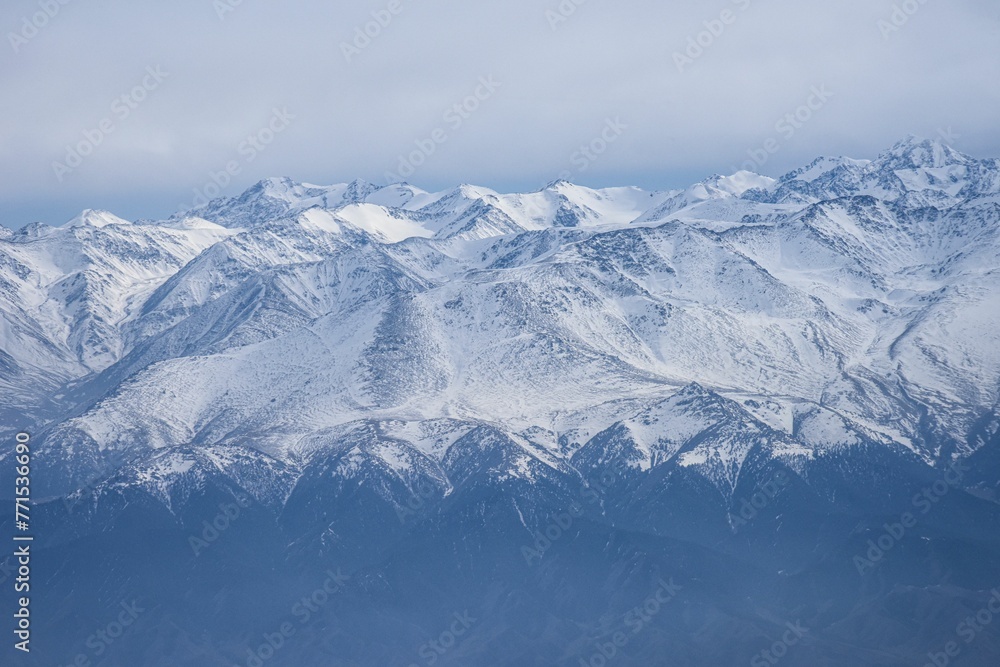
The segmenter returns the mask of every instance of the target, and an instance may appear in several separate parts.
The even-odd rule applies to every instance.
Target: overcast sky
[[[652,189],[674,188],[746,166],[775,177],[820,155],[872,156],[910,133],[937,138],[947,134],[955,148],[980,157],[1000,156],[1000,6],[993,0],[866,0],[718,0],[706,1],[508,0],[487,3],[432,0],[367,0],[349,3],[312,0],[175,0],[155,3],[118,0],[4,0],[0,14],[4,38],[0,53],[0,222],[13,228],[37,220],[59,225],[84,208],[106,208],[126,218],[166,217],[207,191],[235,194],[261,178],[280,175],[326,185],[361,178],[380,184],[396,176],[429,190],[470,182],[506,191],[534,190],[561,176],[590,187],[633,184]]]

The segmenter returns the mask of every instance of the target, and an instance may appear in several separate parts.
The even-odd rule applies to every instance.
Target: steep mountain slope
[[[174,224],[151,226],[134,225],[105,212],[86,211],[60,229],[34,224],[5,238],[0,247],[0,314],[3,337],[3,388],[7,406],[29,410],[49,400],[58,399],[58,387],[69,381],[100,371],[117,361],[127,348],[124,330],[157,287],[205,250],[234,233],[205,220],[187,219]]]

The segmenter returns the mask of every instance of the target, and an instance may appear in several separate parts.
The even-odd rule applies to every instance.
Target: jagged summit
[[[880,154],[873,163],[877,167],[887,167],[912,169],[921,168],[939,168],[957,164],[966,164],[974,161],[974,159],[952,148],[940,139],[927,139],[910,134],[908,137],[898,142],[889,149]]]
[[[77,216],[62,225],[65,228],[86,227],[101,228],[110,225],[126,225],[131,223],[107,211],[101,210],[86,209]]]
[[[234,230],[283,217],[291,218],[311,208],[320,207],[335,215],[339,209],[368,203],[383,210],[382,217],[408,220],[414,236],[433,236],[453,226],[437,223],[426,224],[429,218],[456,220],[475,206],[494,208],[511,221],[492,225],[486,235],[550,227],[615,225],[662,220],[674,216],[691,219],[728,218],[720,209],[739,210],[719,202],[732,198],[771,203],[810,203],[851,195],[870,195],[889,200],[914,194],[935,205],[950,205],[965,199],[961,194],[984,196],[1000,194],[1000,178],[996,175],[998,160],[977,160],[954,149],[939,139],[928,140],[911,134],[871,160],[825,156],[775,179],[748,171],[712,176],[684,190],[651,192],[625,187],[594,190],[558,178],[531,194],[502,194],[487,188],[466,184],[442,192],[429,193],[405,182],[379,186],[361,179],[328,186],[300,183],[286,177],[264,178],[236,196],[216,198],[161,222],[162,226],[176,225],[187,219],[202,219]],[[101,227],[131,223],[107,211],[86,210],[62,227]],[[387,236],[399,238],[399,232]]]

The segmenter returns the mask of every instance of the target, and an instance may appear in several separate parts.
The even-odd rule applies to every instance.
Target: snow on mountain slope
[[[110,225],[126,225],[131,223],[122,219],[107,211],[87,209],[80,214],[63,225],[64,228],[83,227],[90,227],[101,228]]]
[[[429,237],[434,234],[415,221],[396,214],[392,209],[367,203],[353,205],[342,208],[337,211],[337,216],[344,219],[354,227],[369,233],[384,242],[393,243],[413,237]]]
[[[905,202],[909,207],[932,206],[950,206],[957,203],[1000,193],[999,159],[979,160],[960,153],[939,140],[925,140],[911,136],[882,153],[873,161],[861,161],[842,158],[821,158],[807,167],[788,173],[779,180],[777,186],[764,193],[760,201],[813,203],[850,195],[867,195],[890,202]]]
[[[754,436],[762,433],[762,429],[748,420],[749,414],[736,414],[741,410],[736,404],[706,390],[698,384],[692,384],[666,398],[652,403],[633,416],[617,422],[595,437],[574,455],[574,461],[597,468],[605,466],[625,454],[625,465],[643,470],[647,470],[676,457],[681,466],[721,466],[719,482],[724,478],[731,488],[735,484],[731,464],[740,464],[747,453],[721,437],[721,426],[728,422],[731,428],[745,430],[749,422],[750,438],[743,441],[752,445],[755,441]],[[713,430],[714,438],[695,440],[709,429]]]
[[[556,181],[537,192],[521,195],[500,195],[496,197],[498,207],[526,230],[537,230],[552,227],[590,227],[627,225],[636,219],[644,212],[663,199],[663,194],[647,192],[637,188],[613,188],[594,190],[562,181]]]
[[[124,351],[122,328],[162,282],[202,252],[234,232],[212,225],[169,227],[135,225],[105,213],[87,211],[63,227],[30,226],[0,241],[0,262],[6,269],[0,277],[0,327],[4,331],[3,348],[10,374],[4,374],[11,403],[38,401],[35,389],[59,384],[105,368],[121,357]]]
[[[135,224],[90,210],[60,229],[34,225],[0,239],[0,362],[16,419],[30,418],[42,430],[42,464],[73,468],[75,479],[106,473],[154,448],[244,446],[281,460],[295,460],[319,434],[367,419],[386,426],[388,437],[439,463],[464,430],[488,425],[526,453],[502,458],[503,465],[554,466],[598,445],[620,449],[630,465],[647,469],[671,460],[731,491],[750,452],[792,460],[843,441],[899,443],[929,461],[975,449],[971,432],[1000,400],[997,305],[1000,240],[1000,161],[972,159],[940,144],[910,138],[871,161],[822,158],[777,180],[745,172],[706,180],[683,191],[652,193],[635,188],[590,189],[559,181],[531,194],[505,194],[469,185],[433,194],[403,183],[382,187],[360,181],[326,187],[274,178],[166,221]],[[704,388],[696,411],[681,406],[693,382]],[[363,456],[381,457],[374,444]]]

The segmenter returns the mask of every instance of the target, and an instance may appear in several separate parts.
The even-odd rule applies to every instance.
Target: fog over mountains
[[[470,184],[431,194],[409,184],[316,186],[279,177],[167,220],[126,220],[90,209],[59,228],[39,224],[0,233],[0,431],[8,444],[20,430],[32,433],[41,552],[49,568],[38,610],[47,625],[46,657],[61,666],[82,652],[108,665],[774,665],[916,665],[955,640],[968,664],[989,664],[1000,652],[1000,627],[985,627],[968,642],[956,626],[988,603],[1000,576],[1000,159],[976,160],[938,142],[909,137],[871,160],[823,157],[776,180],[748,172],[709,178],[684,190],[590,189],[559,180],[531,194],[502,194]],[[87,639],[124,599],[147,609],[126,636],[97,655]],[[338,584],[304,621],[294,605],[330,577]]]

